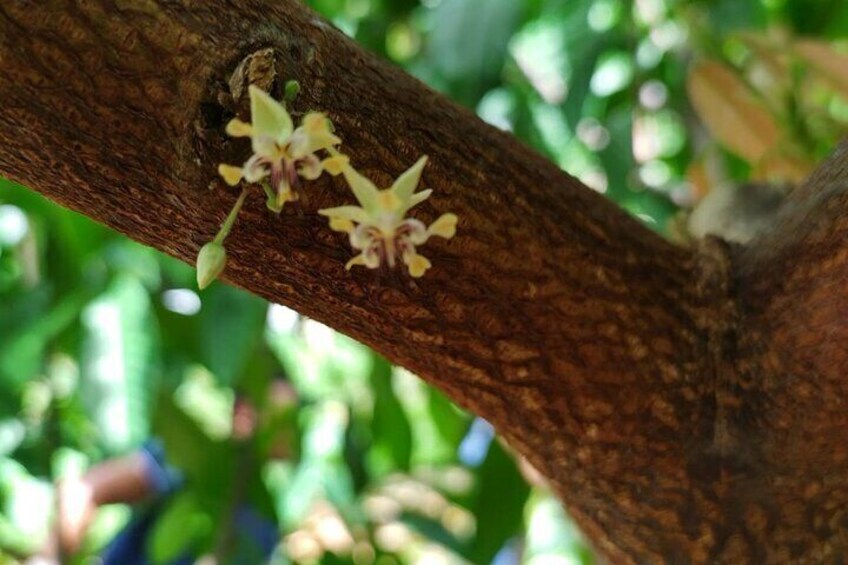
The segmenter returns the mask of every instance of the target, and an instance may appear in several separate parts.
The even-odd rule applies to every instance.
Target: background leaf
[[[755,99],[746,85],[727,67],[715,61],[703,61],[695,66],[690,73],[687,86],[692,103],[701,118],[714,137],[731,150],[751,162],[756,162],[763,158],[767,152],[775,147],[778,141],[778,127],[772,115]]]
[[[81,316],[84,331],[81,367],[84,378],[81,384],[82,397],[92,416],[92,422],[103,432],[99,441],[107,453],[120,453],[140,444],[150,433],[150,409],[156,387],[155,378],[155,354],[158,344],[155,322],[151,315],[149,295],[143,285],[136,279],[125,274],[116,278],[106,292],[87,306]]]

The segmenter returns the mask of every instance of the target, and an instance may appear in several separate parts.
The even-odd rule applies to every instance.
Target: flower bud
[[[286,103],[290,103],[294,101],[300,91],[300,85],[298,81],[294,80],[290,80],[285,83],[284,90],[284,100]]]
[[[204,289],[216,279],[224,269],[227,258],[225,248],[220,244],[213,241],[203,246],[200,251],[197,258],[197,282],[200,289]]]

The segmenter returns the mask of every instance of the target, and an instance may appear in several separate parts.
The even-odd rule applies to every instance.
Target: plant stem
[[[222,225],[214,240],[215,243],[222,244],[224,240],[228,235],[244,203],[247,193],[247,188],[244,187],[238,199]]]

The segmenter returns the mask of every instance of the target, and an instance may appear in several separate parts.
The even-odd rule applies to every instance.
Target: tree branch
[[[797,253],[806,253],[812,266],[817,256],[813,235],[782,244],[778,235],[760,245],[777,251],[742,253],[754,266],[744,272],[731,263],[726,245],[710,239],[694,252],[674,247],[526,147],[362,49],[297,2],[256,0],[220,3],[99,0],[88,2],[14,0],[0,4],[0,173],[151,246],[190,263],[214,233],[237,196],[215,177],[218,162],[240,163],[247,149],[245,141],[227,139],[222,129],[231,116],[244,113],[238,64],[263,49],[273,49],[270,63],[244,75],[279,94],[284,80],[298,79],[303,89],[292,110],[326,109],[357,168],[385,186],[423,154],[431,156],[422,184],[435,192],[417,211],[424,222],[450,210],[461,217],[456,238],[427,244],[434,268],[417,282],[396,274],[342,268],[351,254],[344,237],[330,231],[317,209],[352,202],[341,180],[325,177],[305,187],[300,212],[289,206],[280,217],[267,213],[259,190],[251,195],[227,243],[231,259],[224,278],[272,301],[286,304],[363,342],[445,390],[457,402],[484,417],[548,478],[597,547],[615,562],[704,560],[763,555],[743,546],[756,521],[731,502],[738,493],[762,478],[763,452],[739,448],[752,445],[742,434],[759,428],[740,407],[739,374],[755,378],[754,369],[729,364],[749,315],[756,330],[780,337],[787,348],[805,346],[804,338],[790,328],[801,306],[789,307],[806,278],[779,278]],[[800,304],[815,308],[812,332],[836,321],[827,311],[830,285]],[[836,359],[828,374],[834,382],[844,371],[844,348],[826,339],[818,352]],[[805,354],[779,360],[793,372],[822,359]],[[773,367],[774,357],[763,353],[752,367]],[[777,438],[763,448],[777,463]],[[747,311],[738,308],[737,291],[753,304]],[[784,425],[775,412],[768,424]]]
[[[848,496],[848,379],[848,295],[844,290],[848,274],[848,140],[804,184],[789,196],[772,230],[734,254],[735,282],[742,311],[737,356],[737,379],[729,395],[734,405],[741,449],[749,459],[748,471],[739,477],[737,507],[744,509],[743,530],[754,544],[771,549],[762,555],[774,562],[843,560],[848,550],[845,534],[848,522],[844,509]]]

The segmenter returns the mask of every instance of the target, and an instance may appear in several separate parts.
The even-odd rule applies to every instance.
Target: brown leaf
[[[741,32],[736,36],[753,53],[753,63],[763,68],[775,85],[788,84],[790,72],[790,59],[787,49],[787,40],[777,37],[770,36],[763,32]]]
[[[712,183],[706,160],[702,155],[691,162],[686,171],[685,176],[691,187],[692,197],[695,202],[700,201],[710,190]]]
[[[810,64],[813,70],[819,77],[827,82],[834,88],[838,90],[842,96],[848,98],[848,54],[838,52],[828,43],[815,40],[799,40],[795,45],[796,54]]]
[[[773,116],[764,105],[757,100],[743,81],[726,66],[716,61],[705,61],[695,65],[690,72],[687,83],[687,89],[693,106],[711,134],[724,146],[753,164],[757,163],[777,142],[779,137],[779,128]]]
[[[782,149],[777,151],[773,151],[763,157],[752,172],[751,179],[777,183],[787,182],[793,185],[800,185],[812,171],[815,163],[810,162],[791,150]]]

